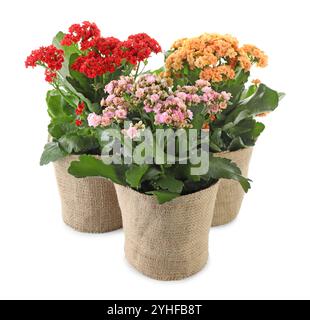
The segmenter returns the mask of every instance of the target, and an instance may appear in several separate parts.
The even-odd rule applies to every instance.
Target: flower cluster
[[[82,73],[86,75],[87,77],[92,79],[98,77],[96,76],[101,76],[106,73],[109,72],[113,73],[120,65],[120,60],[111,55],[112,56],[106,56],[104,57],[100,54],[94,51],[90,51],[86,56],[81,56],[77,58],[77,60],[73,63],[72,68],[74,70]]]
[[[85,22],[81,25],[75,24],[69,28],[69,33],[65,35],[62,41],[62,45],[69,46],[77,44],[84,54],[78,58],[72,65],[72,69],[80,72],[84,74],[89,78],[95,78],[108,72],[113,73],[126,62],[134,66],[150,57],[152,53],[157,53],[161,52],[161,48],[157,41],[153,39],[145,33],[130,36],[126,41],[121,41],[113,37],[109,37],[105,38],[101,37],[101,33],[95,23]]]
[[[26,68],[30,67],[34,68],[39,65],[46,67],[45,75],[48,82],[52,83],[57,76],[56,71],[60,70],[64,61],[64,54],[63,50],[59,50],[54,46],[52,45],[47,47],[42,47],[38,49],[33,51],[28,57],[25,62]]]
[[[105,90],[109,95],[106,99],[102,99],[101,104],[103,108],[102,115],[98,115],[93,113],[88,116],[88,122],[89,126],[95,127],[102,126],[106,127],[111,125],[114,121],[116,122],[120,122],[124,121],[127,117],[130,106],[130,103],[123,97],[127,94],[131,94],[133,90],[134,79],[130,77],[126,77],[122,76],[117,82],[116,80],[109,83],[105,88]]]
[[[229,102],[232,97],[231,94],[224,91],[220,92],[221,93],[217,92],[212,89],[209,82],[205,80],[199,80],[195,82],[195,86],[189,86],[179,87],[179,88],[176,94],[180,97],[190,106],[194,104],[203,104],[207,106],[207,112],[210,116],[210,118],[214,118],[214,116],[227,108]]]
[[[81,25],[77,24],[73,24],[69,29],[69,33],[65,35],[61,43],[64,46],[70,46],[73,44],[80,44],[80,46],[81,50],[85,50],[90,49],[90,48],[95,46],[101,35],[101,33],[99,29],[95,23],[91,23],[87,21]]]
[[[172,83],[169,79],[157,77],[153,75],[145,75],[139,79],[136,85],[136,89],[135,96],[139,103],[143,103],[144,109],[146,113],[152,112],[156,114],[155,119],[155,124],[164,124],[171,125],[174,127],[186,127],[192,118],[193,116],[192,111],[188,109],[197,105],[202,104],[206,107],[206,113],[211,116],[211,115],[216,114],[227,108],[231,95],[225,92],[218,93],[211,88],[210,83],[204,80],[198,80],[194,86],[188,86],[178,87],[176,91],[173,92],[171,88]]]
[[[119,48],[120,52],[119,53],[121,57],[133,65],[134,65],[145,60],[153,53],[159,54],[162,50],[160,46],[157,41],[151,38],[145,33],[135,35],[129,36],[128,40],[120,44]]]
[[[125,129],[122,130],[122,133],[127,137],[130,139],[134,139],[139,137],[141,132],[141,131],[145,130],[145,126],[142,121],[139,121],[139,122],[135,124],[131,123],[130,124],[129,128]]]
[[[200,69],[200,78],[211,82],[216,83],[235,78],[236,67],[240,67],[248,72],[255,63],[259,67],[265,67],[268,63],[268,58],[261,50],[256,47],[251,45],[247,45],[240,47],[237,39],[229,35],[209,34],[204,34],[198,38],[182,39],[175,42],[172,47],[172,52],[168,57],[166,61],[167,76],[174,76],[179,74],[186,67],[191,70]]]
[[[187,108],[186,101],[184,100],[172,91],[170,81],[154,75],[148,74],[140,77],[135,86],[134,99],[135,103],[142,105],[145,113],[155,113],[155,118],[154,125],[167,125],[176,128],[190,127],[190,123],[193,118],[193,112]]]
[[[144,113],[153,115],[154,125],[165,125],[175,128],[190,128],[194,110],[197,105],[204,105],[206,118],[210,119],[223,110],[227,108],[231,95],[225,92],[218,93],[212,89],[209,82],[202,80],[197,81],[195,86],[178,87],[176,91],[172,91],[172,84],[169,79],[163,78],[150,74],[142,75],[135,83],[133,77],[123,77],[117,81],[113,81],[107,85],[105,89],[108,94],[107,98],[102,100],[103,111],[102,115],[90,114],[88,118],[89,126],[96,127],[100,125],[105,127],[109,126],[114,122],[120,123],[129,118],[130,111],[139,110],[140,114]]]

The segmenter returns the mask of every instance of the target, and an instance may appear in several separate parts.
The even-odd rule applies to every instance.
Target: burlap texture
[[[235,181],[231,180],[224,180],[224,179],[220,181],[218,193],[215,206],[214,218],[213,219],[212,226],[218,226],[227,224],[231,222],[238,216],[244,197],[245,193],[239,183]],[[216,156],[229,159],[236,163],[241,170],[244,177],[248,177],[249,166],[253,150],[253,148],[247,148],[234,152],[230,152],[214,154]]]
[[[211,226],[213,215],[216,196],[218,189],[218,184],[217,184],[208,189],[191,195],[183,196],[165,204],[159,205],[155,197],[149,196],[136,192],[131,189],[116,185],[116,189],[122,213],[125,236],[125,251],[126,257],[130,264],[143,274],[153,279],[166,281],[179,280],[186,278],[199,272],[206,264],[208,260],[208,247],[209,231]]]
[[[88,233],[103,233],[108,232],[122,228],[122,223],[121,214],[114,186],[110,181],[102,178],[88,178],[78,179],[70,175],[67,171],[72,161],[78,160],[78,156],[70,156],[54,163],[56,177],[61,199],[63,220],[70,227],[78,231]]]

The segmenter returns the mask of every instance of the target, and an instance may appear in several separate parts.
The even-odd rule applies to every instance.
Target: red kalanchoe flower
[[[32,51],[31,55],[27,57],[25,64],[27,68],[30,67],[35,67],[40,63],[44,64],[50,69],[54,71],[57,71],[61,69],[64,61],[64,51],[56,48],[54,45],[50,45],[52,46],[45,47],[41,47],[40,49]]]
[[[73,44],[77,44],[80,43],[81,50],[87,50],[95,46],[97,42],[100,37],[101,33],[99,29],[95,23],[91,23],[87,21],[85,21],[82,25],[76,24],[72,25],[69,29],[69,34],[66,34],[63,39],[61,43],[64,46],[69,46]]]
[[[54,82],[54,81],[57,77],[57,73],[49,69],[46,69],[45,74],[45,80],[50,83]]]
[[[75,122],[76,126],[78,127],[82,126],[82,121],[79,119],[78,118]]]
[[[56,71],[60,70],[64,61],[64,51],[56,48],[56,47],[52,45],[47,47],[41,47],[40,49],[34,50],[26,60],[25,63],[26,68],[30,67],[34,68],[40,64],[46,67],[45,76],[46,81],[50,82],[50,83],[54,81],[57,76]]]
[[[98,39],[96,46],[100,53],[105,56],[109,56],[113,55],[115,49],[118,47],[121,42],[119,39],[112,37],[108,37],[106,38],[102,38]]]
[[[78,71],[84,74],[89,78],[95,78],[109,72],[113,73],[116,69],[118,61],[113,56],[103,57],[99,54],[93,51],[92,51],[86,56],[79,57],[73,64],[72,67],[73,70]]]
[[[76,116],[77,114],[78,116],[82,114],[85,108],[85,103],[83,102],[81,102],[78,106],[75,112],[76,112]]]
[[[152,53],[158,53],[162,51],[161,47],[157,41],[144,33],[140,33],[142,34],[133,35],[129,37],[127,41],[125,41],[120,45],[119,50],[119,54],[130,63],[134,65],[149,58]]]

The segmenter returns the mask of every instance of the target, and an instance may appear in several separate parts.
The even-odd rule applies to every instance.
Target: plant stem
[[[139,62],[137,68],[134,79],[136,80],[138,76],[141,63],[142,62]]]
[[[68,99],[67,98],[63,93],[59,86],[56,84],[55,83],[54,87],[60,94],[68,104],[75,108],[76,108],[76,105],[74,104]]]

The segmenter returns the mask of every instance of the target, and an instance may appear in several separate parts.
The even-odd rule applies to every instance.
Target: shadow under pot
[[[158,280],[167,281],[180,280],[191,276],[199,272],[207,264],[208,256],[209,231],[211,226],[218,187],[218,183],[207,189],[190,195],[182,196],[167,203],[160,205],[155,197],[142,194],[124,186],[115,185],[123,219],[123,226],[125,234],[125,254],[129,263],[141,273],[151,278]]]
[[[72,161],[78,160],[80,156],[69,156],[54,163],[56,178],[60,195],[62,207],[62,214],[64,222],[70,227],[80,232],[89,233],[104,233],[116,230],[122,228],[122,220],[115,190],[113,183],[103,178],[88,178],[78,179],[72,176],[68,173],[68,169]]]
[[[235,220],[239,213],[241,208],[245,193],[239,183],[233,180],[220,180],[219,184],[219,188],[216,201],[215,208],[214,216],[212,226],[219,226],[227,224]],[[215,154],[215,156],[232,160],[241,170],[243,176],[247,178],[248,176],[249,166],[253,151],[253,148],[248,148],[233,152],[227,152],[219,153]]]

